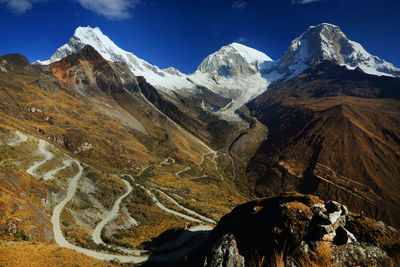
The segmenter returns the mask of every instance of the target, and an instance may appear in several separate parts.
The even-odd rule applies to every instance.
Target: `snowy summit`
[[[279,72],[286,80],[296,76],[309,67],[318,60],[328,60],[333,61],[340,65],[345,66],[349,69],[359,68],[366,73],[374,75],[395,76],[400,76],[400,69],[396,68],[390,63],[368,53],[359,43],[349,40],[339,27],[328,23],[323,23],[316,26],[311,26],[300,36],[293,41],[282,58],[272,66],[270,65],[262,69],[264,73],[269,73],[273,71]]]
[[[85,45],[90,45],[100,53],[104,59],[116,62],[117,61],[123,62],[127,64],[133,73],[137,76],[144,76],[146,80],[154,86],[160,86],[172,89],[186,87],[193,87],[192,83],[187,80],[185,75],[178,70],[174,68],[161,69],[156,66],[154,66],[144,60],[139,58],[133,54],[118,47],[110,38],[103,34],[101,30],[98,27],[94,28],[88,27],[78,27],[75,31],[74,35],[70,39],[68,43],[60,47],[50,59],[45,61],[36,61],[35,64],[47,65],[60,60],[62,58],[70,54],[79,52]]]
[[[300,74],[319,60],[330,60],[349,69],[359,68],[366,73],[374,75],[396,76],[400,78],[400,69],[396,68],[390,63],[368,53],[359,43],[349,40],[339,27],[328,23],[323,23],[316,26],[310,26],[307,31],[291,42],[289,48],[280,60],[274,61],[264,53],[257,50],[235,42],[222,47],[205,58],[193,74],[185,74],[174,68],[161,69],[120,48],[98,28],[84,27],[78,27],[68,43],[60,47],[50,59],[45,61],[38,61],[34,63],[46,65],[53,63],[70,54],[79,52],[86,45],[91,45],[106,59],[112,61],[125,62],[136,76],[142,76],[155,87],[168,95],[173,96],[175,91],[184,94],[195,93],[198,86],[205,87],[217,94],[232,99],[230,103],[216,113],[228,119],[237,119],[235,112],[239,107],[266,91],[272,82],[281,83]]]

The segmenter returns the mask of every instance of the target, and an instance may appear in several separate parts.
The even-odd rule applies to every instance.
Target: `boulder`
[[[349,212],[346,206],[345,205],[341,205],[341,211],[342,211],[341,215],[348,215],[349,213]]]
[[[317,214],[313,217],[313,222],[317,225],[330,225],[331,223],[331,222],[328,215],[321,213]]]
[[[239,254],[235,239],[232,234],[226,234],[213,246],[204,263],[204,266],[211,267],[244,267],[245,260],[244,257]]]
[[[342,206],[341,204],[337,202],[332,200],[329,200],[325,202],[325,207],[328,213],[332,213],[334,212],[341,211],[341,206]]]
[[[320,214],[325,212],[327,211],[325,207],[326,206],[320,203],[318,203],[316,204],[312,206],[311,205],[311,210],[316,214]]]
[[[7,64],[18,70],[22,70],[26,67],[30,65],[29,61],[28,60],[25,56],[18,54],[7,54],[9,55],[0,56],[0,62],[4,62],[3,61],[7,62]]]
[[[333,224],[337,222],[341,216],[341,211],[337,211],[330,213],[328,216],[330,223]]]
[[[302,256],[307,255],[311,261],[318,262],[318,244],[324,244],[332,251],[321,251],[325,253],[331,253],[336,262],[332,262],[333,266],[369,266],[368,261],[378,266],[385,266],[384,262],[390,260],[382,250],[391,251],[398,250],[398,232],[388,226],[382,228],[383,224],[369,218],[348,213],[348,208],[335,201],[324,202],[312,195],[305,195],[289,192],[275,197],[256,200],[240,205],[231,212],[223,217],[208,238],[202,251],[197,251],[198,260],[191,261],[206,266],[243,266],[243,257],[250,260],[247,264],[251,264],[251,260],[262,256],[268,262],[274,258],[276,254],[284,251],[286,266],[299,266],[298,263]],[[385,247],[381,247],[382,241],[386,242]],[[316,266],[327,266],[326,262]]]
[[[0,72],[7,73],[8,73],[8,71],[5,67],[1,66],[0,67]]]
[[[346,221],[344,217],[342,215],[335,223],[327,225],[317,225],[316,229],[317,231],[319,230],[322,236],[323,235],[331,233],[334,233],[339,227],[343,227],[346,225]]]
[[[385,223],[381,221],[377,221],[376,223],[375,221],[375,225],[376,225],[384,229],[386,229],[386,227]]]
[[[347,244],[349,239],[348,232],[344,227],[338,227],[335,232],[336,234],[334,239],[333,240],[335,244],[340,245]]]

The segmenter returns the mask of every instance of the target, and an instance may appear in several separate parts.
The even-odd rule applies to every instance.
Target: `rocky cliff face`
[[[276,197],[257,200],[240,205],[231,212],[222,218],[217,226],[210,235],[208,242],[203,248],[202,256],[196,255],[205,266],[240,266],[243,258],[246,266],[267,266],[272,262],[279,262],[287,266],[304,266],[308,263],[315,263],[311,266],[367,266],[374,265],[385,266],[398,260],[400,240],[398,230],[359,214],[349,212],[347,207],[335,201],[330,200],[325,202],[313,195],[304,195],[296,193],[286,193]]]

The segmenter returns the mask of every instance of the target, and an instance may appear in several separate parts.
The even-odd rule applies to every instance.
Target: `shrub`
[[[25,240],[23,241],[27,241],[31,238],[28,237],[30,236],[28,235],[22,230],[18,230],[14,235],[14,240],[16,241]]]

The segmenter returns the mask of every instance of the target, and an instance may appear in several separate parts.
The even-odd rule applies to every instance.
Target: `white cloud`
[[[309,4],[309,3],[322,1],[324,0],[292,0],[292,4]]]
[[[134,7],[141,2],[138,0],[76,0],[85,8],[91,11],[100,15],[104,16],[109,19],[122,19],[130,17],[130,9]]]
[[[234,2],[233,2],[231,6],[232,8],[236,10],[240,10],[244,9],[247,5],[247,2],[242,0],[238,0]]]
[[[79,3],[82,7],[91,11],[97,14],[105,17],[109,19],[122,19],[130,17],[131,13],[130,14],[131,9],[138,5],[140,2],[140,0],[72,0]],[[14,13],[18,14],[22,14],[31,9],[35,3],[46,1],[55,1],[53,0],[0,0],[0,3],[5,3],[10,10]]]
[[[33,7],[33,4],[44,0],[0,0],[0,3],[6,3],[8,9],[10,9],[13,13],[18,14],[22,14],[29,10]]]
[[[235,42],[242,43],[246,42],[248,40],[244,37],[241,37],[237,39],[236,38]]]

